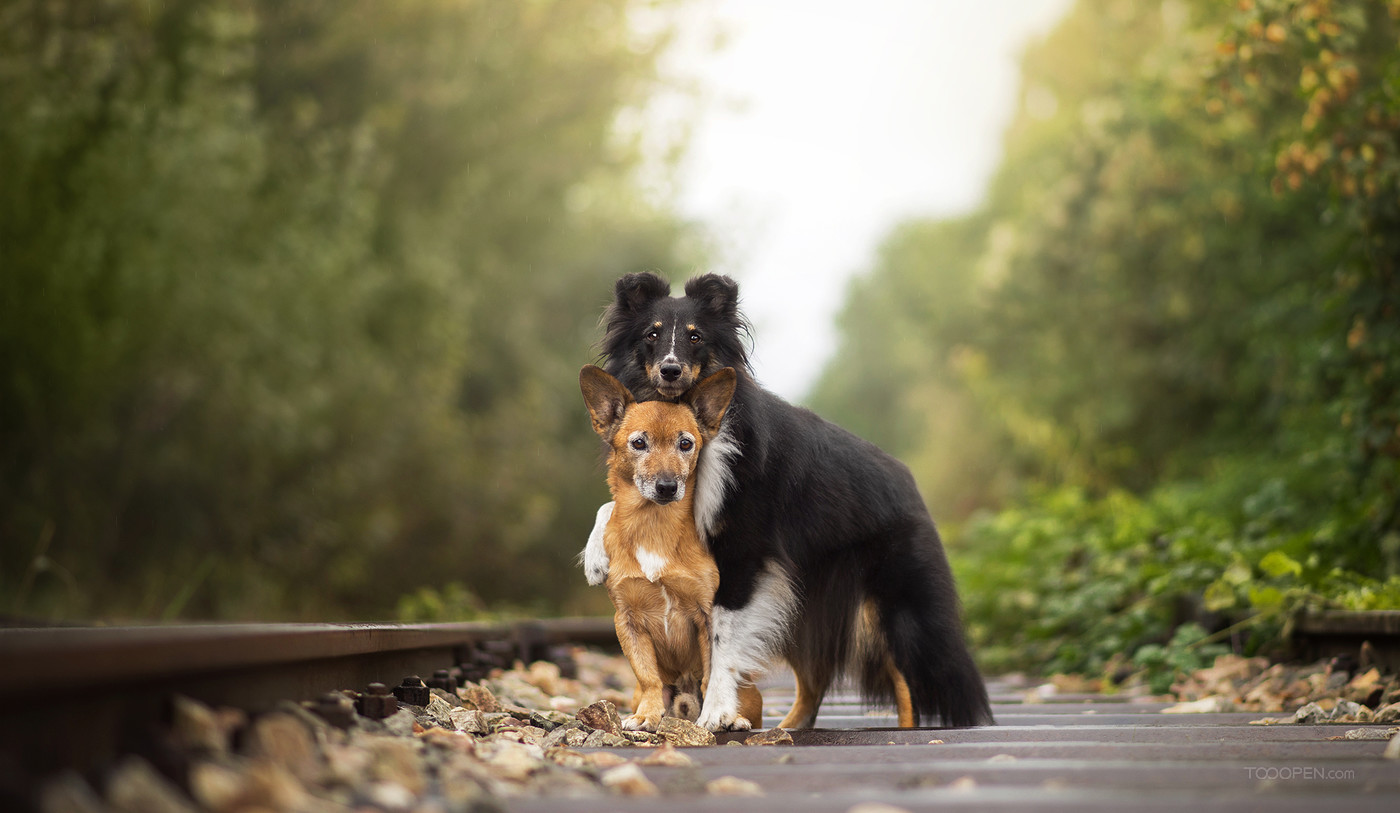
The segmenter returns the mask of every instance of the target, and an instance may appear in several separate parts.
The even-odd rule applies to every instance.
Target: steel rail
[[[178,694],[210,704],[261,712],[283,701],[312,700],[326,692],[364,688],[375,681],[393,686],[409,675],[430,677],[436,670],[484,664],[508,667],[516,659],[527,661],[550,657],[551,649],[568,643],[616,648],[615,632],[610,618],[569,618],[493,623],[404,624],[212,624],[104,627],[0,628],[0,802],[37,776],[62,768],[85,769],[100,766],[129,751],[149,751],[153,725],[168,717],[170,698]]]

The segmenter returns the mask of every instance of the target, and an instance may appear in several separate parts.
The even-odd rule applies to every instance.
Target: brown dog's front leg
[[[654,731],[659,723],[664,712],[664,684],[661,678],[653,643],[647,635],[638,633],[625,610],[615,613],[615,628],[621,647],[633,670],[639,685],[634,695],[635,710],[633,714],[623,720],[623,729]]]

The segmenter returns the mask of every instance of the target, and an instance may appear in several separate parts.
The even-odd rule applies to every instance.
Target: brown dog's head
[[[677,403],[657,401],[636,402],[629,391],[615,378],[596,366],[587,365],[580,372],[580,385],[595,431],[609,446],[608,463],[611,483],[632,483],[643,497],[660,505],[684,499],[688,480],[695,471],[701,446],[717,434],[735,389],[737,378],[733,368],[724,368],[699,382]]]

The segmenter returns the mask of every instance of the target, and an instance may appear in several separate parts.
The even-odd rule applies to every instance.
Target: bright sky
[[[969,211],[979,202],[1000,155],[1001,135],[1013,111],[1018,89],[1018,54],[1027,41],[1046,32],[1070,6],[1070,0],[715,0],[712,9],[729,38],[723,49],[685,58],[680,71],[698,78],[708,91],[681,175],[679,202],[682,212],[707,224],[725,250],[718,270],[740,281],[743,309],[754,324],[755,369],[760,383],[795,402],[806,395],[837,343],[834,322],[850,277],[869,268],[880,240],[898,221],[915,216],[946,216]],[[671,273],[674,292],[679,293],[682,273]]]

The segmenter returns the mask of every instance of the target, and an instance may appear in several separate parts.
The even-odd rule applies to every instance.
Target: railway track
[[[686,749],[692,767],[647,767],[644,774],[671,799],[594,796],[575,799],[516,797],[491,803],[510,811],[592,811],[669,809],[851,811],[876,802],[907,810],[1285,810],[1400,811],[1400,760],[1386,758],[1384,734],[1394,725],[1250,725],[1260,713],[1163,714],[1167,705],[1094,695],[1061,695],[1028,703],[1024,686],[997,679],[989,684],[998,725],[971,729],[896,729],[891,710],[866,711],[847,694],[828,698],[814,730],[793,732],[793,746],[729,748],[744,735],[722,735],[717,746]],[[152,748],[148,731],[167,712],[172,694],[257,712],[289,699],[312,699],[327,691],[449,670],[468,676],[515,661],[563,656],[566,644],[615,645],[609,620],[565,619],[511,624],[374,625],[248,625],[0,630],[0,808],[22,809],[35,803],[34,791],[43,778],[64,767],[96,772],[128,753]],[[766,714],[770,723],[792,703],[791,679],[779,672],[764,683]],[[706,796],[705,783],[722,775],[749,781],[762,788],[762,797]]]

